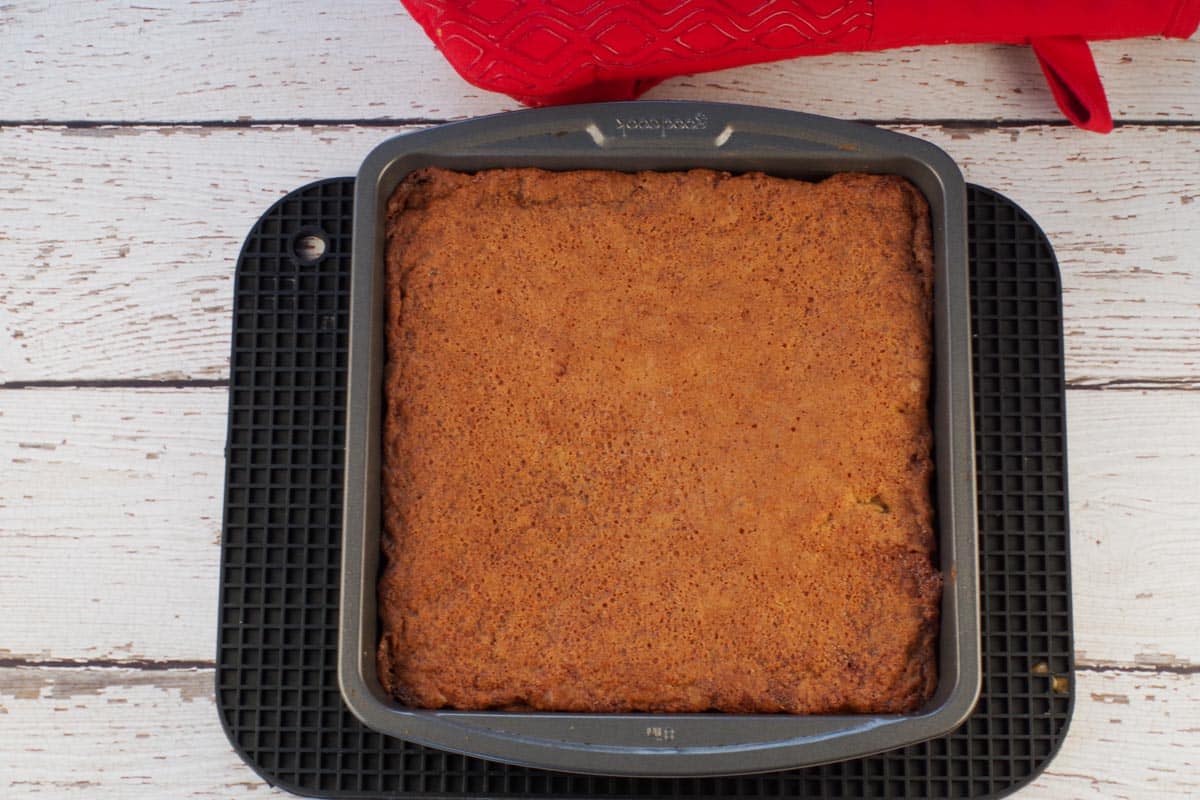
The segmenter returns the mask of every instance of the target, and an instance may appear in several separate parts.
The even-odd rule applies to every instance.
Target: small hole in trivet
[[[301,263],[308,264],[317,263],[325,253],[327,248],[327,242],[323,235],[316,233],[310,233],[299,236],[295,241],[293,251],[295,256]]]

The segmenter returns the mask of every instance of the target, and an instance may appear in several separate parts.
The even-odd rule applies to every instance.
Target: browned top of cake
[[[431,169],[415,173],[398,188],[388,205],[386,418],[382,484],[385,564],[378,591],[383,632],[378,661],[382,685],[406,705],[474,709],[506,707],[586,711],[900,712],[917,708],[935,689],[939,575],[932,563],[928,397],[931,350],[931,264],[928,210],[922,196],[902,178],[845,174],[814,184],[751,174],[568,172],[510,169],[467,175]]]

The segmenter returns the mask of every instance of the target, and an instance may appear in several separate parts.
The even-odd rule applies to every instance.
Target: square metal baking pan
[[[371,729],[438,748],[522,765],[582,773],[665,777],[749,773],[807,766],[885,751],[948,733],[966,719],[977,700],[981,680],[965,186],[959,169],[945,153],[927,142],[874,128],[800,113],[733,105],[673,102],[597,104],[516,112],[445,125],[385,141],[368,156],[357,175],[353,236],[339,662],[341,691],[348,708]],[[385,210],[389,196],[409,171],[431,165],[465,172],[507,167],[667,171],[708,168],[736,173],[758,171],[781,177],[818,179],[840,171],[897,174],[914,182],[930,203],[934,250],[934,358],[932,402],[935,514],[941,569],[945,577],[939,645],[939,685],[933,698],[915,713],[903,715],[615,714],[428,710],[402,707],[384,692],[375,673],[378,632],[376,589],[380,552],[380,473],[383,411]]]

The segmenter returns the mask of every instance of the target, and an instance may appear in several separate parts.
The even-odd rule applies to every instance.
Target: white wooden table
[[[351,174],[370,148],[386,137],[436,122],[515,108],[514,102],[476,90],[458,79],[394,0],[334,4],[235,0],[131,6],[111,0],[0,5],[0,483],[0,795],[216,798],[277,795],[240,762],[220,731],[212,694],[232,278],[243,235],[272,200],[313,179]],[[1075,716],[1063,751],[1021,798],[1179,797],[1200,795],[1200,244],[1200,41],[1107,42],[1094,48],[1119,127],[1107,137],[1064,126],[1029,51],[1003,46],[947,47],[801,60],[668,81],[650,97],[745,102],[861,119],[929,139],[957,158],[969,179],[1013,196],[1045,227],[1060,257],[1064,283],[1077,663]]]

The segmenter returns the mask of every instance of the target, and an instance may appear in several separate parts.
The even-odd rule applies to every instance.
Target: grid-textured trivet
[[[723,778],[663,779],[607,778],[538,771],[443,752],[379,735],[363,727],[342,705],[336,676],[343,439],[353,178],[338,178],[311,184],[287,196],[267,212],[248,236],[236,269],[216,698],[228,735],[245,760],[270,783],[306,795],[334,797],[798,797],[974,797],[1003,795],[1034,778],[1054,754],[1065,733],[1073,704],[1060,281],[1056,261],[1046,237],[1019,207],[991,190],[970,186],[969,221],[984,677],[981,701],[970,719],[950,736],[873,757],[783,773]]]

